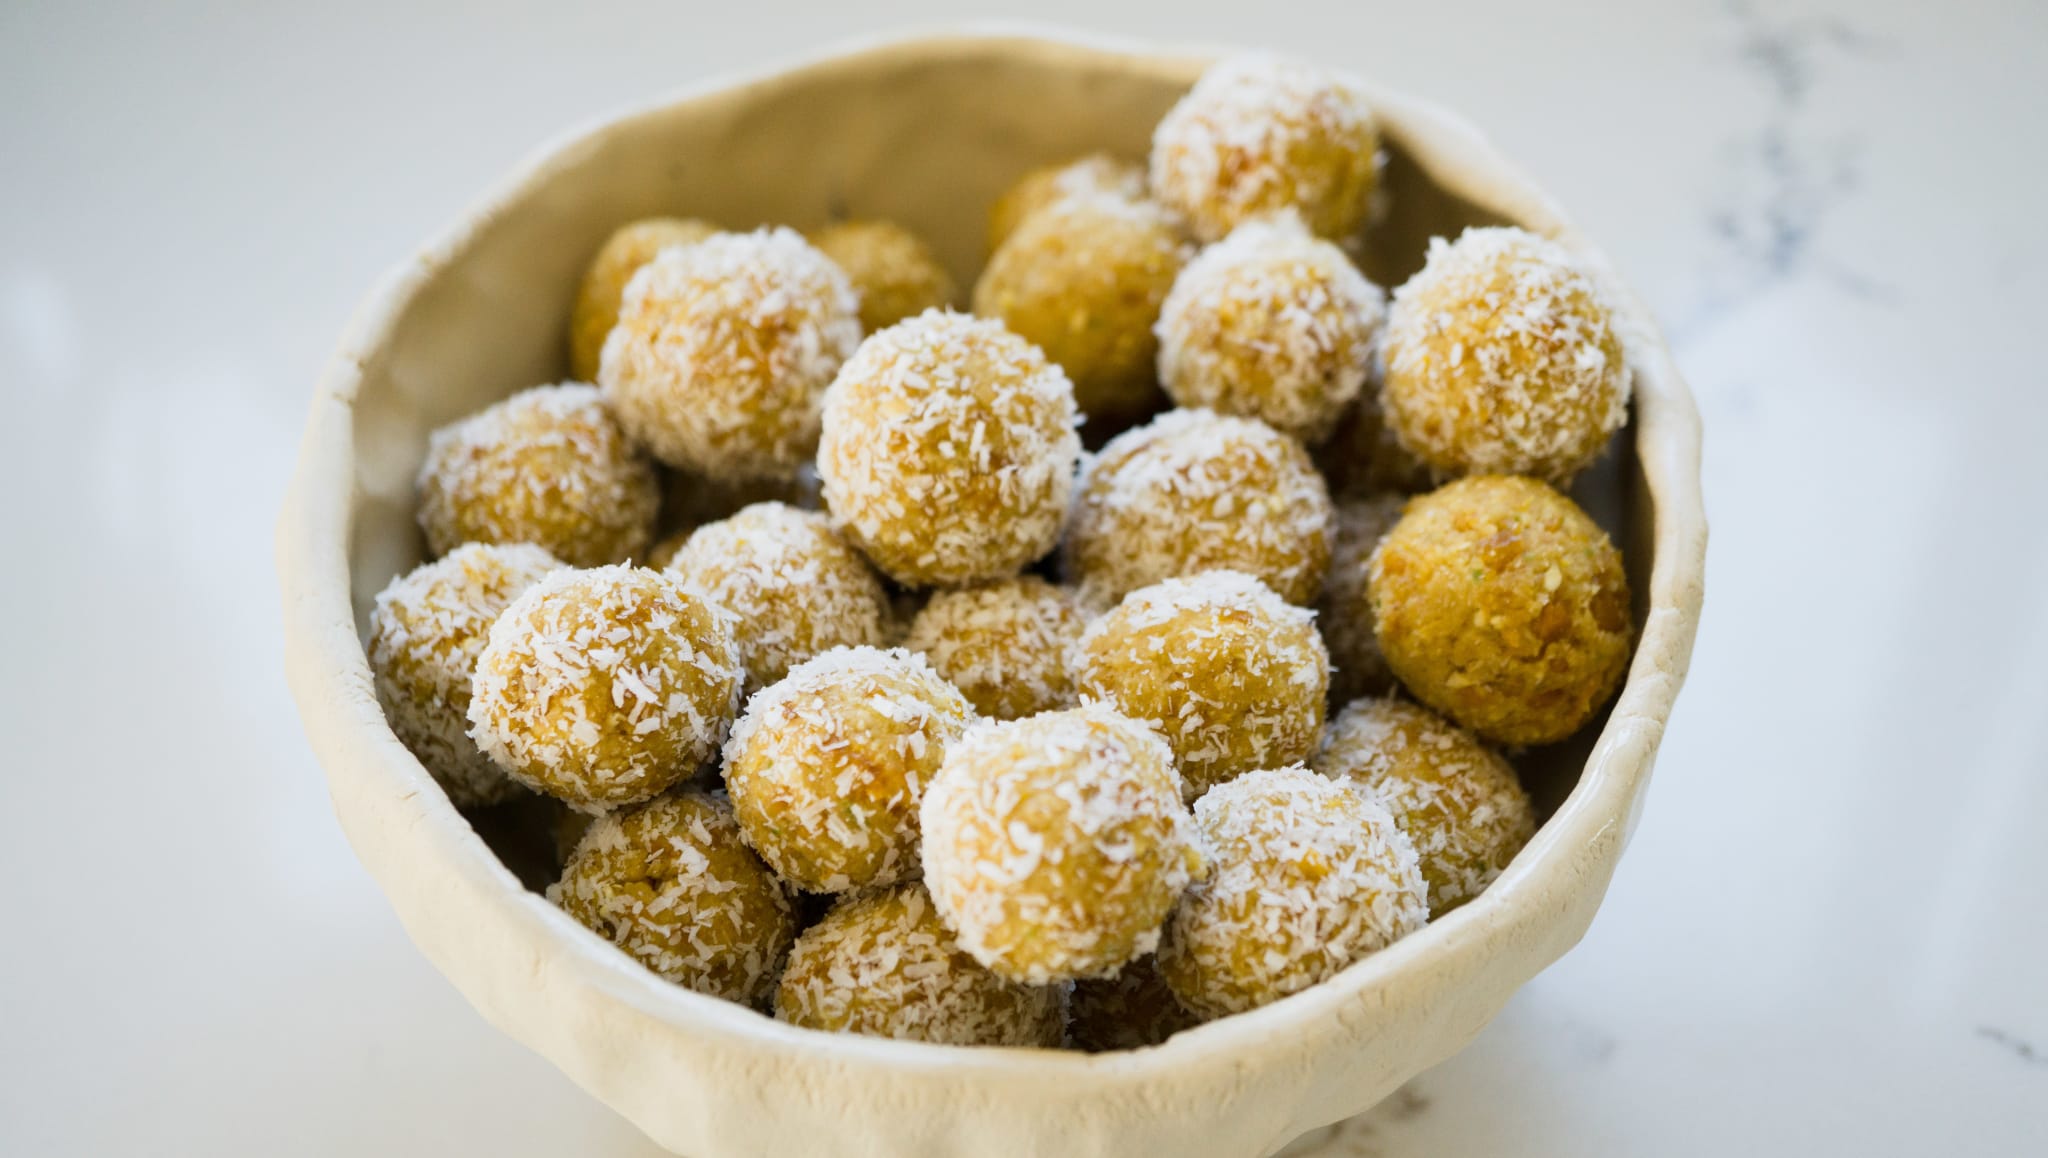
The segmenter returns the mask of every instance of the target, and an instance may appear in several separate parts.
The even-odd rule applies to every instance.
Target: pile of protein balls
[[[1255,55],[1215,64],[1156,128],[1148,166],[1100,155],[1026,175],[991,210],[991,255],[961,314],[954,285],[919,239],[887,221],[735,233],[677,218],[629,223],[595,255],[570,320],[573,383],[534,387],[436,433],[419,479],[421,524],[434,557],[378,596],[367,651],[394,731],[464,809],[538,792],[561,803],[562,865],[550,899],[663,978],[809,1027],[957,1044],[1131,1048],[1310,987],[1477,895],[1533,834],[1531,802],[1501,752],[1569,737],[1613,695],[1631,651],[1630,599],[1618,550],[1559,486],[1599,455],[1626,415],[1631,375],[1595,280],[1557,243],[1508,227],[1432,241],[1424,268],[1388,299],[1349,256],[1384,201],[1376,119],[1350,81],[1305,64]]]

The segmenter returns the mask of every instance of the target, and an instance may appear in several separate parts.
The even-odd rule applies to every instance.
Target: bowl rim
[[[530,154],[434,237],[382,277],[357,309],[319,380],[276,531],[288,673],[312,747],[320,758],[352,844],[375,876],[378,868],[343,807],[344,798],[369,801],[385,822],[422,826],[441,866],[470,886],[500,892],[509,914],[546,943],[551,984],[569,984],[720,1044],[827,1066],[849,1064],[963,1080],[979,1072],[1108,1090],[1147,1083],[1223,1051],[1245,1063],[1316,1053],[1358,1009],[1435,974],[1466,975],[1506,939],[1541,938],[1545,899],[1598,872],[1600,889],[1637,819],[1657,746],[1687,669],[1703,597],[1706,524],[1700,485],[1700,424],[1696,407],[1646,308],[1548,196],[1457,114],[1360,78],[1387,135],[1446,191],[1563,243],[1591,267],[1612,295],[1635,380],[1634,442],[1650,496],[1652,561],[1645,619],[1624,683],[1574,788],[1506,872],[1472,902],[1321,983],[1257,1010],[1197,1026],[1155,1047],[1111,1053],[946,1046],[805,1030],[658,978],[526,888],[500,862],[391,731],[378,707],[354,617],[349,559],[355,505],[353,403],[369,362],[425,287],[541,181],[574,165],[601,141],[691,106],[746,101],[772,85],[988,53],[1091,62],[1184,85],[1225,49],[1157,48],[1129,40],[1003,23],[925,35],[864,37],[772,66],[712,77],[571,127]],[[1584,923],[1548,951],[1552,961],[1583,934]]]

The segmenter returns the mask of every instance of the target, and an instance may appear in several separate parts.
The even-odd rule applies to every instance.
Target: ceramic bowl
[[[774,222],[809,227],[843,214],[897,219],[926,237],[963,286],[979,268],[990,201],[1026,168],[1097,149],[1142,158],[1154,123],[1198,75],[1208,57],[1013,36],[950,36],[868,46],[752,77],[706,85],[586,127],[543,150],[375,288],[320,382],[278,534],[290,681],[347,835],[419,946],[487,1018],[670,1149],[698,1158],[806,1155],[1246,1158],[1272,1152],[1304,1132],[1358,1113],[1471,1040],[1517,988],[1571,947],[1588,927],[1642,805],[1655,753],[1686,668],[1701,604],[1704,545],[1696,409],[1645,311],[1549,199],[1460,119],[1416,99],[1367,86],[1385,123],[1391,208],[1360,260],[1377,282],[1395,286],[1420,265],[1427,239],[1475,223],[1514,222],[1561,240],[1611,284],[1637,386],[1631,425],[1578,493],[1624,544],[1636,590],[1640,641],[1619,700],[1581,743],[1546,752],[1529,769],[1547,823],[1505,874],[1474,902],[1321,985],[1257,1011],[1186,1032],[1157,1048],[1118,1054],[958,1049],[805,1031],[662,982],[526,888],[395,738],[377,706],[360,639],[369,602],[388,579],[420,558],[412,485],[431,429],[522,388],[565,376],[565,324],[580,268],[611,228],[638,215],[683,212],[736,228]]]

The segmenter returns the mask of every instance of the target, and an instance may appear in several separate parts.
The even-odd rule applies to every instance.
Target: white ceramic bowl
[[[980,263],[987,204],[1025,168],[1099,148],[1142,157],[1154,122],[1198,74],[1206,58],[1012,37],[937,37],[864,48],[752,78],[705,86],[589,127],[544,150],[384,281],[362,308],[320,384],[278,534],[290,681],[348,837],[421,948],[493,1024],[540,1053],[667,1148],[699,1158],[802,1155],[1248,1158],[1366,1108],[1470,1040],[1519,986],[1571,947],[1588,927],[1641,806],[1657,745],[1687,665],[1701,601],[1704,548],[1696,410],[1646,314],[1615,282],[1637,388],[1632,427],[1582,495],[1618,535],[1630,561],[1642,634],[1625,686],[1594,742],[1553,753],[1536,791],[1558,805],[1532,844],[1478,900],[1323,984],[1258,1011],[1207,1025],[1152,1049],[1121,1054],[956,1049],[803,1031],[663,982],[520,885],[394,737],[376,704],[359,636],[370,599],[391,576],[419,559],[412,484],[430,430],[519,389],[564,376],[564,328],[580,267],[611,228],[637,215],[679,211],[735,226],[819,223],[840,212],[899,219],[927,238],[964,286]],[[1374,234],[1363,264],[1387,286],[1417,268],[1428,235],[1508,219],[1555,237],[1613,275],[1549,200],[1459,119],[1398,93],[1373,90],[1389,144],[1390,216]]]

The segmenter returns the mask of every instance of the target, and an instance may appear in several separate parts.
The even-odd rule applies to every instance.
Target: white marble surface
[[[1565,3],[1230,5],[1046,0],[1033,16],[1141,37],[1273,45],[1310,53],[1460,106],[1529,166],[1611,252],[1666,318],[1706,414],[1712,576],[1698,653],[1639,836],[1586,943],[1524,991],[1477,1043],[1375,1113],[1295,1152],[1406,1157],[2038,1153],[2048,1129],[2048,839],[2048,538],[2040,530],[2048,388],[2035,342],[2048,322],[2048,9],[2037,2]],[[16,3],[0,13],[0,473],[7,501],[0,657],[0,868],[9,882],[0,965],[0,1153],[646,1155],[635,1132],[479,1019],[411,948],[333,824],[281,678],[269,530],[315,372],[369,282],[536,142],[584,116],[702,75],[855,34],[960,18],[959,4],[621,5]]]

